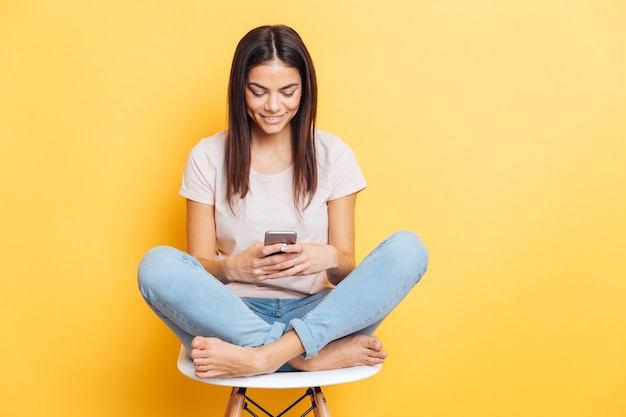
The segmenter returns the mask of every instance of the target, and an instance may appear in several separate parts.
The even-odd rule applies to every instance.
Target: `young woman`
[[[318,370],[382,363],[387,355],[380,340],[371,334],[427,271],[427,251],[415,233],[404,231],[395,233],[377,247],[355,268],[355,206],[357,193],[367,186],[352,150],[337,137],[315,128],[317,87],[313,63],[299,35],[287,26],[264,26],[251,30],[238,44],[232,64],[228,93],[229,129],[201,141],[190,153],[180,193],[187,199],[187,229],[188,253],[169,247],[157,247],[148,252],[139,265],[139,287],[147,303],[181,340],[194,362],[197,376],[206,378],[254,375],[289,369]],[[263,245],[264,232],[275,230],[297,231],[297,243]]]

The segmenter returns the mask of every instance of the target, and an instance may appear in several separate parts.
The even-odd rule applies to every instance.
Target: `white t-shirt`
[[[202,140],[194,147],[189,156],[183,178],[180,194],[188,199],[215,207],[217,259],[221,259],[241,252],[256,242],[263,242],[265,231],[297,231],[298,243],[328,243],[328,219],[327,202],[363,190],[367,184],[352,150],[336,136],[316,129],[315,135],[318,169],[318,186],[312,202],[299,217],[294,204],[292,185],[293,167],[275,175],[266,175],[250,170],[250,191],[244,200],[235,200],[233,215],[226,199],[225,156],[226,131]],[[239,297],[298,298],[317,293],[332,286],[324,273],[314,275],[300,276],[265,281],[259,284],[234,282],[227,285]]]

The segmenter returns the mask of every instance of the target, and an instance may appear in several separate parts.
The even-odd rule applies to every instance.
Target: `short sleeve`
[[[223,146],[218,139],[210,138],[202,140],[193,148],[188,157],[182,180],[182,184],[179,193],[184,197],[197,202],[210,205],[215,205],[216,195],[216,187],[218,172],[222,169],[223,161]]]
[[[367,183],[354,153],[351,149],[346,146],[344,150],[339,156],[333,166],[334,175],[333,176],[333,185],[329,200],[334,200],[362,190],[367,187]]]
[[[331,192],[328,197],[329,201],[337,199],[362,190],[367,187],[367,183],[354,153],[350,147],[338,138],[323,132],[319,132],[322,153],[325,154],[325,166],[321,168],[328,171],[329,178],[328,179]]]

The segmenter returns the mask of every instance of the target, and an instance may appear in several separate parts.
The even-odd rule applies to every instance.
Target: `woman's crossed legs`
[[[289,321],[288,327],[283,323],[267,323],[254,314],[244,303],[222,284],[208,275],[197,261],[185,254],[170,248],[157,248],[148,253],[140,265],[139,274],[141,291],[149,305],[177,335],[190,353],[198,376],[203,378],[243,376],[272,373],[286,363],[299,370],[317,370],[334,369],[358,365],[375,365],[383,362],[387,355],[380,340],[371,334],[382,321],[408,293],[426,271],[428,260],[427,250],[417,236],[410,232],[399,232],[384,241],[367,256],[359,266],[302,318],[295,318]],[[205,301],[221,299],[219,309]]]

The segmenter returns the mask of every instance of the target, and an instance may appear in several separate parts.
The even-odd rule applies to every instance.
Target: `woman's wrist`
[[[330,259],[331,267],[327,269],[327,277],[332,284],[336,285],[351,272],[354,267],[354,257],[343,253],[333,246],[329,246],[332,248]]]
[[[220,261],[221,265],[220,272],[220,278],[219,278],[222,283],[227,284],[234,282],[234,279],[231,279],[232,274],[230,273],[232,266],[233,259],[232,257],[228,257]]]
[[[338,249],[334,246],[332,245],[328,245],[328,246],[330,250],[329,261],[330,259],[330,265],[328,269],[332,269],[333,270],[337,269],[340,263],[340,253]]]
[[[203,266],[205,270],[215,278],[224,284],[228,284],[234,281],[229,278],[229,268],[227,264],[229,258],[221,260],[198,259]]]

